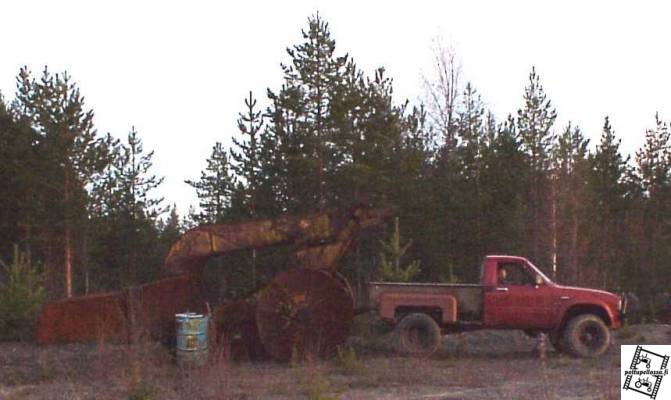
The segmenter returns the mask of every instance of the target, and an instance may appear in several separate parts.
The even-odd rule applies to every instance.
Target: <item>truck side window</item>
[[[524,267],[518,263],[499,263],[497,269],[497,277],[499,285],[532,285],[533,281]]]

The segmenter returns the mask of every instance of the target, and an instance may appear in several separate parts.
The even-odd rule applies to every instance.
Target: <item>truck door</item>
[[[535,285],[535,273],[528,268],[522,261],[498,261],[497,266],[497,281],[495,286],[486,288],[485,299],[485,324],[494,328],[533,329],[551,328],[556,307],[552,299],[548,285]]]

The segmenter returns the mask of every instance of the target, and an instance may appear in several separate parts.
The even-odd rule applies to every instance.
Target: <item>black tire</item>
[[[396,336],[396,348],[399,353],[409,356],[421,357],[425,357],[429,356],[436,351],[440,343],[441,335],[441,331],[437,323],[428,315],[421,313],[412,313],[404,317],[397,326],[395,330]]]
[[[569,354],[575,357],[588,358],[593,358],[601,356],[608,348],[610,344],[610,331],[601,318],[592,314],[583,314],[572,318],[568,323],[563,333],[560,341],[562,347]]]

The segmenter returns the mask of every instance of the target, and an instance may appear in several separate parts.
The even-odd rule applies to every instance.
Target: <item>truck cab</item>
[[[551,342],[556,349],[580,357],[596,357],[606,351],[610,341],[610,331],[620,327],[626,307],[626,298],[601,290],[563,286],[553,282],[526,258],[516,256],[492,255],[485,257],[482,263],[479,284],[450,284],[394,283],[372,282],[370,288],[371,299],[382,319],[395,324],[404,348],[415,350],[402,352],[422,354],[437,347],[436,339],[444,333],[475,329],[520,329],[529,334],[547,333]],[[418,340],[410,341],[408,335],[413,335]],[[422,347],[422,341],[431,345]]]
[[[481,280],[484,290],[484,326],[493,328],[551,330],[558,329],[572,316],[584,313],[593,313],[602,319],[606,325],[613,329],[619,328],[622,322],[622,306],[620,296],[604,291],[592,289],[563,286],[555,283],[545,275],[526,258],[511,256],[486,256],[482,265]]]

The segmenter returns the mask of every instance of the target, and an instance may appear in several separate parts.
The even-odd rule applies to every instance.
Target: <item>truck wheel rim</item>
[[[579,334],[579,339],[581,344],[587,348],[590,352],[598,351],[604,344],[606,339],[603,331],[597,323],[593,322],[586,322],[583,326]]]

